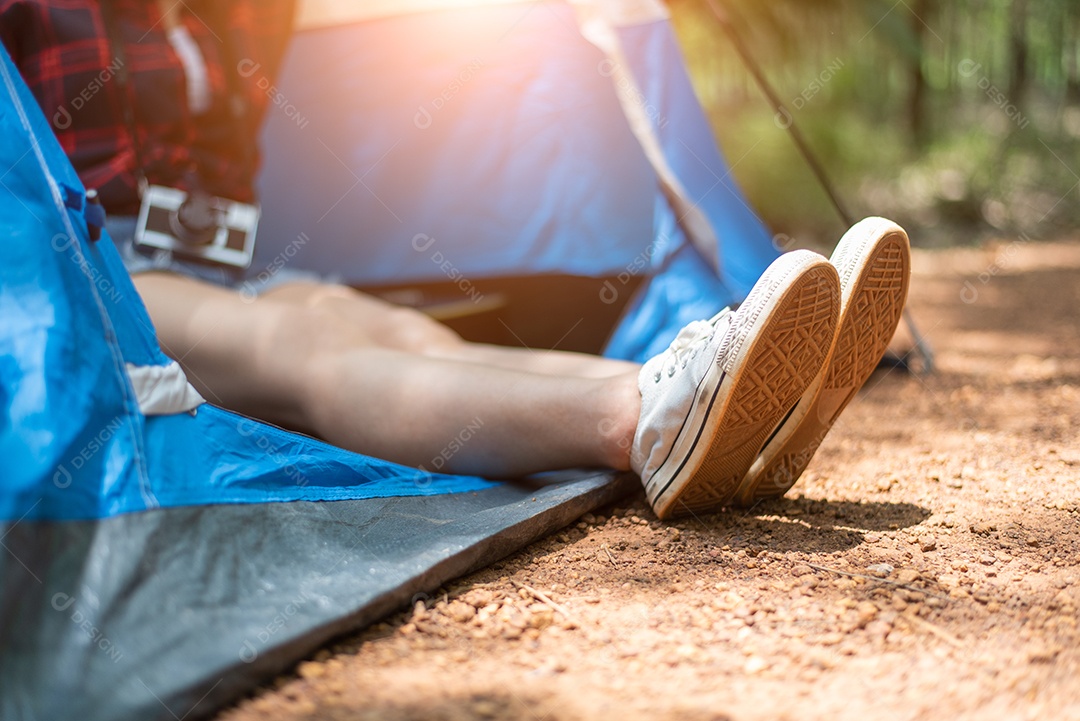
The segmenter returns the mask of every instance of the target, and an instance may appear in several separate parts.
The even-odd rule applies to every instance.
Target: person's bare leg
[[[636,374],[608,379],[561,378],[410,355],[396,351],[364,349],[325,356],[311,365],[313,378],[306,396],[306,416],[328,441],[410,465],[491,476],[513,476],[577,466],[629,467],[629,448],[638,413]]]
[[[134,280],[154,322],[164,350],[179,361],[204,396],[226,407],[275,422],[306,427],[339,446],[407,464],[448,471],[495,476],[511,476],[582,465],[627,469],[630,444],[640,411],[635,366],[625,373],[606,378],[561,377],[425,356],[379,345],[379,318],[344,323],[340,314],[266,297],[247,302],[237,293],[169,274],[140,274]]]
[[[263,297],[306,307],[321,309],[339,316],[342,320],[368,328],[383,344],[430,357],[461,361],[536,373],[587,378],[608,378],[637,371],[637,364],[580,353],[520,348],[465,342],[449,328],[412,309],[400,307],[344,286],[299,282],[286,284],[267,292]]]

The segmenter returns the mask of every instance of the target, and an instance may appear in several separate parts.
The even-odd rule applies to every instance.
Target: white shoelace
[[[679,368],[685,368],[689,360],[695,357],[700,349],[713,337],[721,320],[729,317],[734,314],[728,307],[710,319],[691,322],[681,330],[665,352],[665,359],[662,366],[668,377],[672,377]],[[654,381],[659,382],[662,377],[662,371],[658,370],[654,375]]]

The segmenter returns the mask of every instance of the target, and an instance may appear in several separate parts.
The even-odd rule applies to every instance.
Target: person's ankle
[[[604,409],[597,425],[602,445],[601,451],[606,465],[616,470],[629,470],[631,450],[640,414],[640,406],[641,400],[637,385],[637,372],[630,374],[625,374],[609,379],[603,394],[603,402],[599,407]]]

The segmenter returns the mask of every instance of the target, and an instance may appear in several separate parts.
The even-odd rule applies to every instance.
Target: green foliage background
[[[775,0],[711,0],[722,8],[759,64],[856,216],[875,214],[893,217],[908,228],[914,243],[928,246],[977,242],[989,236],[1056,237],[1075,233],[1080,221],[1080,4],[1075,0]],[[809,246],[830,247],[844,228],[724,33],[707,0],[671,0],[672,16],[694,83],[737,179],[771,228]]]

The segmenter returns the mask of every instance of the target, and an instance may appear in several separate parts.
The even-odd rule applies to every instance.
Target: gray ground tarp
[[[596,471],[561,474],[538,484],[504,484],[478,493],[318,503],[300,502],[177,508],[132,514],[100,521],[16,523],[0,526],[0,689],[0,719],[110,721],[202,718],[299,660],[332,637],[362,627],[409,603],[414,596],[497,560],[635,487],[635,477]]]

